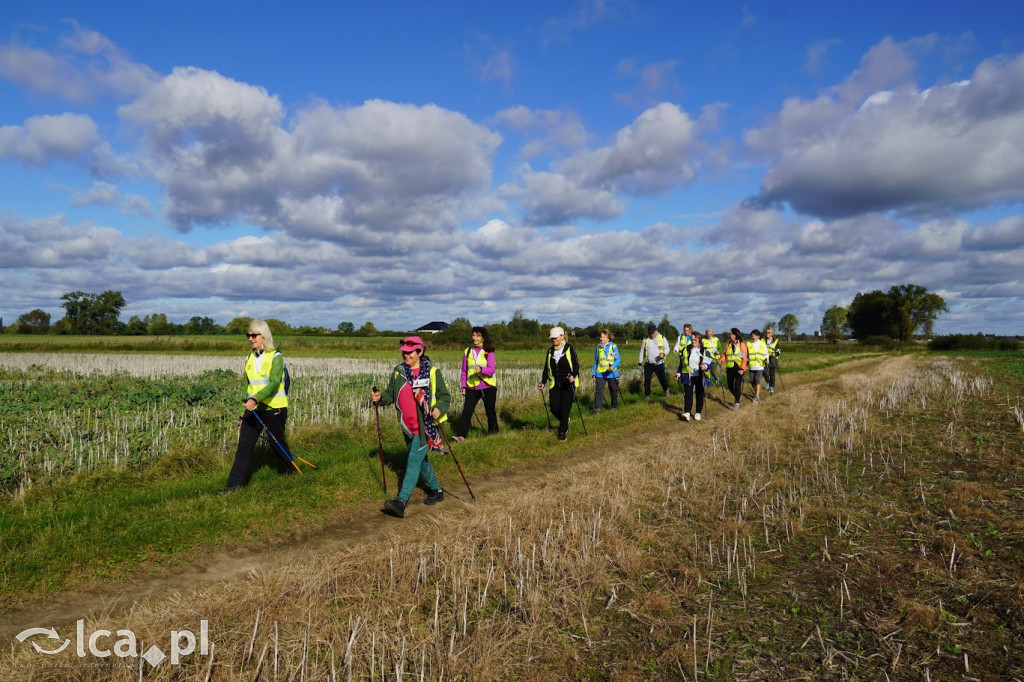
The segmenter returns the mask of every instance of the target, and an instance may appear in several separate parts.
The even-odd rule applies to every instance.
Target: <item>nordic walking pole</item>
[[[454,461],[474,503],[476,502],[474,494],[455,455],[446,433],[443,427],[440,423],[435,423],[442,436],[449,453]]]
[[[584,420],[582,410],[578,398],[577,392],[574,388],[574,397],[584,432],[584,436],[588,435]]]
[[[780,366],[776,366],[776,374],[778,378],[783,391],[785,391],[784,381],[782,379],[782,375]]]
[[[543,388],[540,391],[542,399],[545,409],[545,413],[547,418],[548,430],[550,431],[552,427],[551,426],[550,412],[549,412],[546,399],[544,396]]]
[[[267,426],[265,430],[275,444],[279,447],[281,451],[287,454],[297,471],[299,467],[293,463],[297,460],[305,464],[313,469],[319,468],[314,464],[290,451],[286,450],[273,434]],[[263,424],[262,420],[256,415],[259,422]],[[300,470],[299,473],[303,473]]]
[[[290,463],[300,475],[303,473],[299,467],[295,462],[294,456],[284,447],[270,430],[259,416],[257,410],[251,412],[270,437],[273,444],[276,445],[286,463]]]
[[[383,455],[382,436],[380,425],[379,410],[379,404],[374,402],[379,448],[379,457],[381,466],[382,478],[382,491],[386,496],[386,483],[384,459]],[[379,393],[377,386],[373,386],[371,390],[375,393]]]

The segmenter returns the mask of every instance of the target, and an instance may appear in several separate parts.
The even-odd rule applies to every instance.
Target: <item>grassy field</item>
[[[223,486],[233,456],[241,379],[236,372],[209,368],[203,356],[193,355],[194,367],[173,356],[165,367],[151,355],[106,356],[93,353],[85,373],[40,368],[41,359],[23,354],[8,355],[0,379],[6,410],[0,421],[7,438],[0,448],[0,482],[6,481],[8,494],[0,499],[0,533],[6,550],[0,557],[0,606],[21,603],[27,593],[52,593],[129,575],[144,574],[192,560],[205,545],[247,545],[325,520],[380,496],[375,412],[365,399],[369,385],[380,382],[391,360],[361,360],[339,364],[334,374],[315,374],[328,361],[313,358],[311,369],[292,359],[294,376],[290,443],[293,450],[320,467],[314,475],[281,479],[268,444],[260,446],[250,487],[228,500],[213,494]],[[459,453],[471,475],[485,476],[525,461],[548,457],[557,451],[547,434],[544,408],[534,386],[538,376],[536,352],[514,351],[500,355],[503,371],[499,412],[502,434],[484,440],[477,421]],[[643,400],[638,371],[626,370],[624,410],[586,418],[599,430],[628,433],[636,422],[632,408]],[[396,470],[405,450],[393,410],[383,410],[381,418],[387,461]],[[849,355],[792,354],[787,360],[787,375],[851,359]],[[457,351],[436,352],[452,385],[456,385]],[[443,479],[452,487],[460,479],[450,462],[440,462]],[[588,414],[592,405],[592,384],[584,382],[580,404]],[[191,372],[140,378],[156,364],[165,372]],[[461,411],[461,400],[456,396],[449,433]],[[232,365],[237,358],[212,359]],[[17,359],[30,363],[17,370]],[[64,357],[51,354],[54,364]]]
[[[215,654],[145,672],[151,679],[292,679],[376,678],[473,679],[1011,679],[1023,676],[1024,487],[1022,480],[1024,362],[1016,357],[970,358],[947,362],[902,356],[862,359],[843,366],[794,373],[786,392],[734,414],[716,405],[700,425],[680,421],[678,401],[631,404],[616,414],[586,419],[592,435],[558,448],[543,428],[521,428],[493,439],[471,438],[459,455],[482,499],[474,506],[448,500],[436,510],[413,504],[405,521],[382,518],[364,539],[203,588],[199,594],[138,601],[127,614],[106,611],[86,619],[86,629],[130,627],[148,641],[166,640],[167,632],[209,619]],[[107,499],[109,506],[140,505],[107,525],[126,535],[147,507],[162,509],[181,534],[225,516],[223,536],[266,543],[266,528],[354,519],[371,510],[376,463],[372,437],[363,439],[355,480],[345,482],[334,463],[303,479],[259,474],[253,486],[228,502],[207,493],[217,482],[187,461],[126,483],[116,476],[122,497],[106,497],[115,483],[96,476],[29,495],[24,507],[62,508],[61,494]],[[0,656],[0,669],[40,661],[26,645]],[[43,604],[45,586],[10,581],[6,587]],[[138,672],[78,671],[75,679],[134,679]],[[346,449],[331,430],[301,437]],[[57,671],[35,670],[33,679],[66,679]],[[104,570],[93,567],[114,581],[123,576],[116,564]],[[208,538],[175,553],[180,559],[209,542]],[[70,528],[58,521],[50,542]],[[64,567],[80,576],[88,563]],[[136,566],[154,566],[151,555]]]

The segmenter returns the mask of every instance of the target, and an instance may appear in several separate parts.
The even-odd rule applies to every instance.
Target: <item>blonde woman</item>
[[[245,414],[239,421],[239,438],[234,461],[226,486],[220,493],[228,493],[243,487],[247,481],[247,474],[253,450],[265,426],[286,450],[285,429],[288,410],[288,400],[285,387],[285,370],[283,355],[275,348],[271,330],[263,319],[252,319],[246,335],[251,351],[246,360],[244,371],[246,390],[244,404]],[[263,424],[252,414],[256,411]],[[290,473],[292,469],[285,469],[283,473]]]

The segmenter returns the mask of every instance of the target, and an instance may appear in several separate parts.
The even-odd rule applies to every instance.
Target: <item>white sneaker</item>
[[[683,413],[682,417],[684,421],[690,421],[690,415],[687,413]]]
[[[694,416],[695,421],[701,421],[702,416],[701,413],[696,413]]]

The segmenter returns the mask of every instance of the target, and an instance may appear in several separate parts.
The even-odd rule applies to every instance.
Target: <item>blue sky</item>
[[[810,333],[830,305],[847,305],[855,293],[911,282],[942,294],[950,307],[935,331],[1024,333],[1024,7],[1014,2],[855,3],[710,3],[591,1],[550,3],[388,2],[171,4],[48,2],[5,11],[0,21],[0,283],[6,293],[0,307],[5,324],[36,307],[59,319],[64,292],[119,289],[128,301],[122,317],[161,312],[177,322],[199,314],[224,323],[236,316],[277,317],[299,325],[373,321],[379,328],[404,329],[463,315],[476,324],[509,320],[517,309],[540,320],[572,323],[669,317],[676,325],[752,328],[791,312]]]

